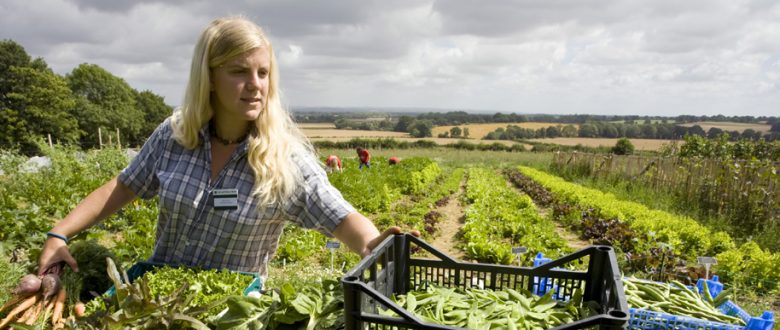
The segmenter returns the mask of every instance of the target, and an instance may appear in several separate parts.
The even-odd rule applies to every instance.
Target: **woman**
[[[202,33],[194,51],[190,75],[183,105],[157,128],[128,167],[116,177],[91,193],[49,232],[39,262],[40,273],[63,261],[77,272],[78,266],[66,247],[67,239],[99,222],[137,197],[148,198],[159,196],[159,214],[154,251],[150,261],[171,264],[267,273],[266,265],[275,252],[286,220],[336,237],[357,253],[366,255],[387,236],[401,231],[395,226],[380,234],[371,221],[356,211],[327,180],[327,176],[313,154],[313,149],[280,103],[278,67],[271,43],[257,25],[243,18],[232,17],[214,20]]]

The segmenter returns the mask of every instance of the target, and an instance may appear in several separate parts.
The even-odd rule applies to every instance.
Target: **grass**
[[[21,278],[27,273],[26,268],[22,263],[13,263],[9,262],[9,257],[3,253],[0,253],[0,305],[3,304],[11,298],[11,292],[16,286]]]

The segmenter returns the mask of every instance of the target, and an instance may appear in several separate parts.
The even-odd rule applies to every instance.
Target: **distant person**
[[[389,163],[389,165],[395,165],[399,163],[400,161],[398,157],[392,156],[394,157],[390,157],[388,161]]]
[[[361,148],[363,147],[359,147],[356,149],[359,159],[360,163],[359,168],[361,171],[364,166],[368,168],[370,168],[370,155],[367,149]]]
[[[326,161],[327,171],[330,172],[336,171],[340,173],[342,172],[342,164],[340,159],[335,155],[331,155],[327,157]]]

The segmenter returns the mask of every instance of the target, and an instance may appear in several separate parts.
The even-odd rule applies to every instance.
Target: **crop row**
[[[379,157],[374,160],[374,166],[358,170],[357,160],[349,159],[344,161],[345,168],[344,172],[329,176],[330,181],[354,207],[364,213],[369,214],[388,210],[390,206],[404,194],[412,194],[420,192],[438,177],[442,173],[438,164],[427,158],[412,158],[404,159],[399,165],[387,165],[386,159]]]
[[[437,230],[437,223],[441,220],[441,215],[433,209],[436,207],[441,206],[449,200],[459,189],[461,183],[465,175],[465,170],[461,168],[448,170],[426,188],[424,192],[420,192],[411,196],[408,201],[404,201],[396,204],[387,212],[376,214],[373,218],[377,226],[384,227],[396,225],[419,229],[422,233],[423,237],[427,239],[435,235]]]
[[[505,264],[511,264],[515,257],[510,249],[514,246],[523,246],[528,248],[527,260],[538,251],[553,258],[569,251],[564,240],[556,233],[554,223],[540,216],[531,198],[507,186],[505,179],[493,170],[482,168],[469,169],[466,190],[466,200],[470,204],[465,211],[465,224],[462,228],[466,254],[469,258],[482,262]]]
[[[596,212],[603,218],[616,220],[627,224],[632,231],[638,234],[632,240],[631,251],[623,251],[647,255],[660,246],[669,248],[677,255],[692,263],[697,256],[716,256],[718,261],[715,269],[725,280],[753,286],[761,291],[775,289],[780,281],[780,254],[764,251],[753,242],[748,242],[738,247],[727,233],[720,231],[714,231],[691,218],[662,211],[649,209],[645,205],[629,201],[619,200],[613,195],[568,182],[556,176],[529,167],[519,167],[520,171],[550,191],[558,202],[578,206],[575,212],[584,217]]]
[[[345,160],[345,169],[342,173],[334,172],[329,174],[329,179],[348,201],[360,211],[374,219],[379,228],[395,225],[403,225],[413,228],[422,228],[424,216],[429,210],[427,200],[414,203],[403,210],[396,202],[404,196],[421,196],[423,190],[430,191],[433,186],[444,187],[435,183],[442,178],[442,172],[437,163],[425,158],[406,158],[401,164],[390,166],[381,158],[376,158],[372,167],[358,170],[357,160]],[[316,255],[321,257],[320,263],[328,265],[330,256],[324,250],[328,238],[316,231],[305,230],[289,224],[281,237],[276,259],[285,263],[301,261]],[[343,263],[347,266],[355,264],[359,259],[345,247],[338,250],[334,262],[340,267]],[[425,194],[430,198],[439,194]]]

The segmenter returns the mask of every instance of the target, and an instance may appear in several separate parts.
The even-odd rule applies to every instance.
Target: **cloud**
[[[518,1],[482,2],[466,0],[429,1],[405,0],[398,1],[360,0],[325,2],[267,0],[250,2],[156,1],[40,0],[34,6],[23,0],[0,1],[0,38],[10,38],[22,44],[31,55],[43,57],[57,73],[66,74],[80,63],[95,63],[126,79],[136,89],[148,89],[165,96],[168,102],[177,106],[184,91],[193,47],[200,32],[214,17],[243,14],[265,28],[274,43],[280,62],[282,86],[289,103],[298,106],[397,106],[561,113],[677,114],[682,113],[775,114],[779,100],[780,79],[780,3],[770,0],[737,1],[725,0],[645,0]]]

